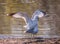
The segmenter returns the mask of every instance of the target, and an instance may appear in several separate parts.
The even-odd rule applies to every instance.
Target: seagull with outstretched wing
[[[36,34],[38,31],[38,19],[41,18],[47,14],[45,12],[40,10],[37,10],[33,13],[32,18],[29,18],[27,14],[28,13],[23,12],[19,12],[10,14],[7,15],[10,16],[11,16],[15,18],[23,18],[26,24],[24,27],[27,29],[25,32],[28,33]]]

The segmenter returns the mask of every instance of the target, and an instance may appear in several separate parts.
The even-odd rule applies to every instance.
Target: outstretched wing
[[[31,19],[34,19],[35,18],[36,20],[37,16],[40,18],[44,16],[46,16],[46,12],[43,11],[38,9],[39,10],[36,10],[33,14]]]
[[[18,12],[16,13],[7,15],[10,16],[17,18],[23,18],[26,24],[30,22],[32,20],[28,17],[27,13],[23,12]]]
[[[33,14],[31,19],[34,19],[35,16],[39,14],[40,14],[40,10],[36,10]]]

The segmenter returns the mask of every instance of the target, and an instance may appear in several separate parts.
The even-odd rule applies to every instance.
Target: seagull
[[[26,27],[26,31],[23,32],[28,33],[37,34],[38,32],[38,19],[43,17],[46,16],[46,12],[43,11],[38,9],[39,10],[37,10],[33,13],[32,18],[28,17],[28,14],[25,12],[20,12],[9,14],[6,15],[16,18],[20,18],[24,19],[24,20],[26,24],[24,27],[25,29]]]

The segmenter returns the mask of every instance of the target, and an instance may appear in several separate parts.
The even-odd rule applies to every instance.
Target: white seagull
[[[6,15],[11,16],[15,18],[23,18],[26,24],[24,27],[28,30],[24,31],[27,33],[31,33],[34,34],[38,33],[38,19],[43,17],[47,15],[46,14],[44,11],[40,10],[37,10],[33,13],[32,18],[29,18],[27,14],[28,13],[22,12],[20,12],[9,14]]]

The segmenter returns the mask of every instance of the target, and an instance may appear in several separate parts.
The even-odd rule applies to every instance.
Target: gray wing
[[[24,19],[25,23],[27,24],[32,21],[31,20],[30,18],[29,18],[27,13],[23,12],[19,12],[15,14],[20,16],[19,17]]]
[[[36,10],[33,14],[31,19],[34,19],[36,15],[39,15],[41,11],[42,10],[37,9],[39,10]]]

